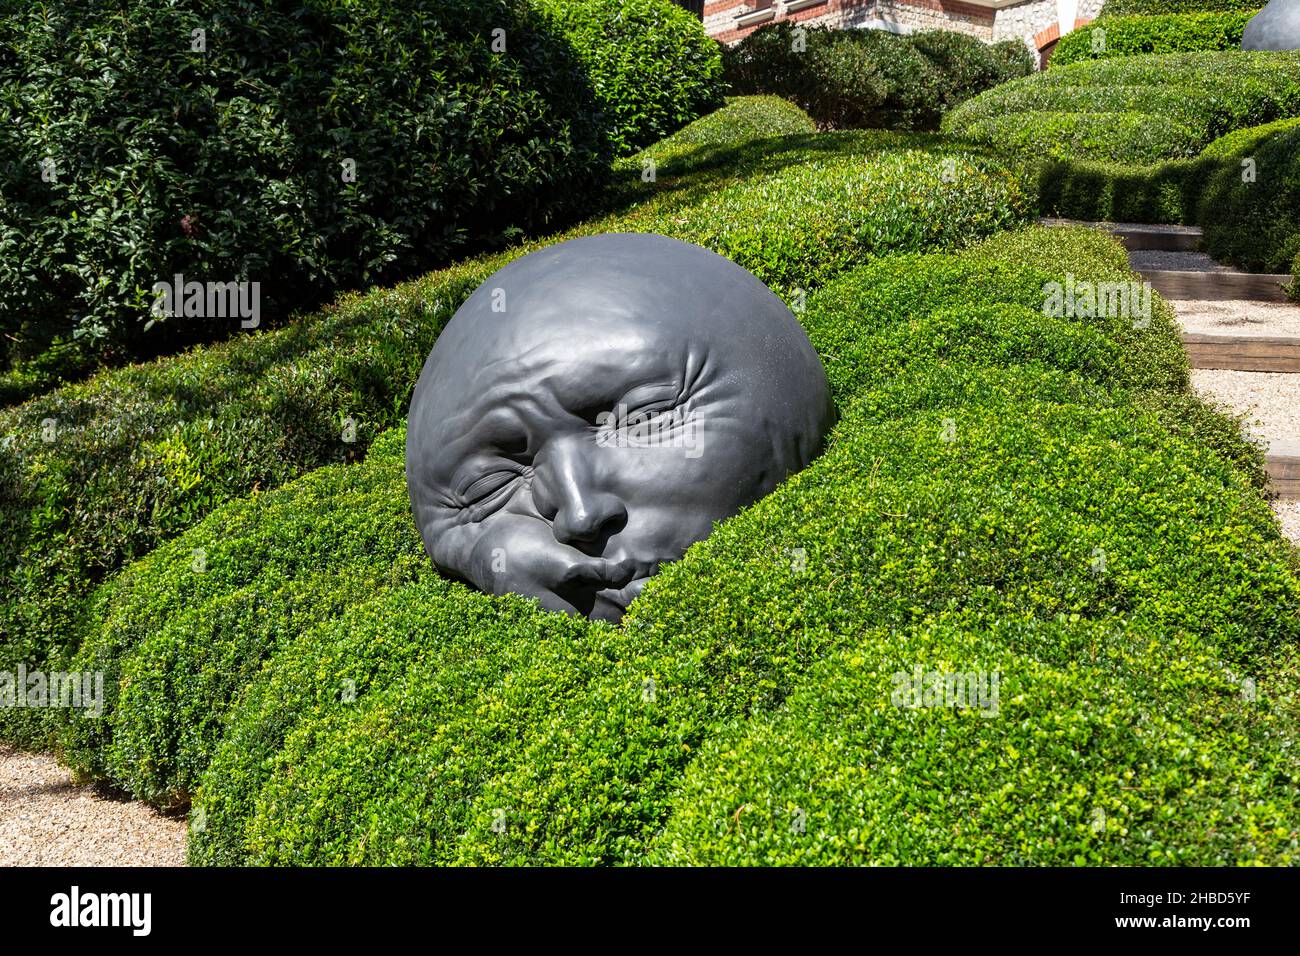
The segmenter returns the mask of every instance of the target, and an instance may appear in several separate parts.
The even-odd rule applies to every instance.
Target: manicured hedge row
[[[1281,273],[1292,272],[1292,264],[1300,253],[1300,120],[1273,131],[1265,138],[1244,142],[1234,148],[1239,152],[1235,160],[1226,158],[1220,169],[1208,179],[1198,205],[1197,219],[1204,227],[1206,249],[1217,258],[1254,271]],[[1244,157],[1252,161],[1250,181],[1240,163]]]
[[[350,297],[285,329],[100,376],[0,413],[0,530],[13,545],[0,554],[0,627],[5,637],[0,663],[55,661],[77,646],[84,600],[100,579],[254,488],[269,489],[322,464],[355,458],[377,433],[400,422],[421,364],[442,325],[487,275],[534,244],[458,265],[390,290]],[[753,129],[761,138],[717,147],[712,134],[694,151],[670,139],[653,182],[643,182],[635,159],[609,200],[617,211],[555,238],[604,231],[655,231],[713,247],[729,255],[779,291],[811,290],[835,272],[875,253],[958,244],[1026,219],[1030,206],[1019,181],[993,162],[932,137],[873,132],[770,138],[771,103],[760,102]],[[45,731],[33,729],[34,711],[0,712],[0,737],[36,742]]]
[[[87,638],[71,664],[74,671],[105,674],[105,720],[72,719],[62,733],[60,750],[66,762],[85,777],[108,777],[141,799],[166,806],[184,804],[223,731],[225,714],[240,688],[257,673],[263,660],[310,628],[391,587],[433,575],[413,523],[403,475],[404,432],[378,438],[366,463],[324,467],[285,487],[233,502],[112,579],[98,594],[88,616]]]
[[[1050,66],[1059,67],[1082,61],[1139,55],[1240,49],[1243,30],[1256,11],[1204,12],[1142,16],[1105,16],[1064,36],[1053,51]]]
[[[1173,858],[1190,863],[1252,858],[1281,863],[1295,850],[1295,722],[1276,718],[1300,624],[1283,610],[1300,598],[1294,555],[1279,537],[1265,503],[1235,464],[1191,438],[1176,438],[1142,403],[1154,393],[1185,393],[1187,368],[1167,311],[1140,330],[1118,320],[1063,322],[1043,314],[1044,282],[1069,272],[1098,279],[1128,276],[1120,248],[1095,232],[1034,230],[990,240],[960,257],[886,258],[825,288],[802,317],[828,364],[843,417],[824,456],[657,575],[619,628],[583,624],[433,581],[388,592],[281,650],[246,690],[200,789],[190,844],[195,863],[631,862],[715,849],[694,830],[728,826],[714,811],[753,764],[745,747],[715,747],[711,741],[798,727],[796,707],[880,710],[875,688],[840,682],[849,698],[815,702],[825,677],[866,660],[967,664],[982,646],[1008,675],[1007,708],[1056,703],[1075,758],[1046,773],[1052,785],[1010,800],[1004,790],[1021,772],[1017,755],[1060,745],[1028,717],[1009,719],[983,739],[991,771],[965,773],[971,805],[986,807],[996,833],[1011,832],[1019,814],[1049,820],[1063,798],[1065,829],[1099,801],[1130,827],[1095,852],[1107,864]],[[877,747],[913,753],[914,774],[860,773],[887,806],[896,806],[954,752],[932,733],[907,738],[920,721],[886,713]],[[819,862],[931,860],[898,822],[868,848],[844,826],[821,847]],[[1258,710],[1220,713],[1177,705],[1200,685],[1221,692],[1230,666],[1242,674],[1281,675]],[[821,772],[823,789],[839,784],[821,750],[791,732],[768,757]],[[1078,862],[1078,842],[1020,839],[1003,850],[1007,861]],[[1145,768],[1162,789],[1154,801],[1088,789],[1129,785],[1104,775],[1107,765]],[[773,856],[764,843],[737,842],[731,858],[756,863]],[[981,852],[989,843],[976,829],[951,841],[957,852]],[[1167,666],[1131,659],[1167,640]],[[1145,720],[1180,746],[1131,734]],[[1252,802],[1207,804],[1201,794],[1245,794]],[[1158,807],[1169,803],[1198,816],[1170,823]],[[1211,819],[1234,838],[1195,839]],[[346,679],[360,692],[342,700],[335,690]],[[703,751],[713,774],[690,769]]]
[[[1040,206],[1050,214],[1092,220],[1191,224],[1203,226],[1205,249],[1222,261],[1255,271],[1290,272],[1300,248],[1300,222],[1293,213],[1300,199],[1296,153],[1300,140],[1300,117],[1235,131],[1216,140],[1195,159],[1168,161],[1147,166],[1069,162],[1045,164],[1039,172]]]
[[[1109,18],[1130,15],[1153,15],[1190,13],[1212,11],[1251,11],[1260,9],[1264,4],[1259,0],[1106,0],[1102,13]]]
[[[991,46],[963,34],[939,30],[904,37],[883,31],[811,27],[785,20],[759,28],[725,51],[726,77],[734,94],[777,94],[799,105],[823,128],[936,129],[943,111],[983,90],[1032,71],[1034,62],[1021,42],[1005,42]]]
[[[1278,743],[1294,736],[1292,717],[1276,699],[1246,692],[1244,678],[1185,636],[1129,627],[1122,618],[1015,621],[956,611],[908,628],[868,632],[814,667],[779,712],[736,724],[711,739],[690,767],[663,834],[654,840],[646,862],[659,865],[860,865],[1115,865],[1295,863],[1294,849],[1286,843],[1296,828],[1295,756]],[[972,671],[999,674],[997,717],[984,719],[977,710],[892,707],[899,672],[910,677],[918,665],[925,671]]]
[[[156,318],[152,286],[179,273],[191,281],[260,283],[260,321],[268,326],[345,290],[387,283],[576,218],[607,177],[609,160],[656,140],[722,102],[721,54],[695,18],[669,0],[380,0],[370,3],[316,0],[301,7],[239,0],[69,0],[57,4],[8,1],[0,5],[0,81],[9,92],[0,110],[0,184],[6,197],[0,230],[0,368],[0,395],[11,399],[102,362],[117,364],[239,334],[240,318]]]
[[[1210,141],[1233,130],[1300,115],[1300,53],[1248,53],[1229,51],[1132,57],[1077,63],[1009,82],[958,107],[944,118],[944,130],[992,148],[1012,149],[1034,164],[1046,160],[1084,160],[1136,164],[1196,156]]]

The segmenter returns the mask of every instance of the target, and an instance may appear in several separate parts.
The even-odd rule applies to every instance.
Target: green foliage
[[[542,613],[518,598],[494,599],[435,578],[385,591],[279,647],[241,693],[195,799],[193,862],[301,864],[739,862],[938,862],[943,853],[1000,863],[1289,862],[1297,828],[1294,697],[1296,561],[1247,475],[1192,434],[1173,434],[1145,402],[1160,394],[1188,399],[1186,361],[1166,312],[1141,329],[1117,317],[1058,319],[1043,314],[1044,281],[1071,272],[1100,281],[1131,278],[1119,245],[1096,232],[1038,229],[996,236],[957,255],[885,257],[824,287],[801,318],[828,365],[842,417],[824,456],[657,574],[619,628]],[[1002,717],[888,709],[891,675],[919,664],[948,670],[997,669],[1002,676]],[[895,807],[951,774],[956,807],[923,804],[951,834],[940,850],[920,838],[930,815],[864,834],[830,811],[842,792],[851,806]],[[796,806],[825,832],[794,849],[776,829]],[[1117,825],[1089,837],[1075,828],[1099,806]],[[985,808],[983,825],[956,828],[969,807]],[[1261,699],[1245,703],[1243,677],[1258,680]],[[819,731],[844,718],[848,741]],[[869,740],[876,761],[849,760]],[[1018,821],[1042,819],[1053,840]],[[790,775],[763,776],[763,765],[790,767]],[[1021,781],[1026,764],[1041,769],[1041,779]],[[983,758],[952,766],[964,751]]]
[[[60,751],[70,766],[87,776],[108,776],[139,797],[161,805],[183,804],[222,733],[225,714],[239,689],[257,673],[263,660],[306,629],[370,599],[385,589],[433,574],[413,524],[404,484],[402,430],[380,439],[365,464],[324,467],[283,488],[231,502],[116,577],[101,590],[88,616],[87,638],[72,663],[72,670],[105,673],[105,720],[71,720],[62,736]]]
[[[661,865],[1044,865],[1150,865],[1294,862],[1295,800],[1283,788],[1296,779],[1295,757],[1273,741],[1291,736],[1287,706],[1275,698],[1244,693],[1246,671],[1233,671],[1182,633],[1159,638],[1120,619],[1018,620],[957,612],[902,629],[876,629],[849,642],[810,670],[780,711],[731,725],[711,738],[688,771],[666,827],[644,862]],[[894,707],[919,666],[923,673],[974,672],[987,691],[997,675],[996,708]]]
[[[931,30],[909,35],[905,38],[936,67],[943,80],[943,108],[947,110],[987,89],[1034,72],[1036,61],[1024,43],[1018,40],[1010,40],[989,44],[967,34],[943,30]]]
[[[1015,151],[1033,164],[1046,160],[1150,164],[1160,160],[1193,157],[1214,139],[1234,130],[1300,115],[1300,53],[1253,53],[1227,51],[1128,57],[1075,63],[1008,83],[974,98],[945,116],[944,130],[991,148]]]
[[[1222,261],[1256,271],[1286,273],[1300,249],[1300,222],[1293,213],[1300,198],[1295,152],[1300,142],[1300,117],[1232,131],[1213,142],[1195,159],[1171,160],[1147,166],[1077,162],[1045,163],[1039,170],[1040,207],[1050,214],[1101,221],[1199,224],[1204,230],[1206,250]]]
[[[1239,143],[1237,160],[1226,160],[1208,177],[1197,208],[1197,221],[1203,225],[1205,248],[1211,255],[1249,270],[1276,273],[1290,273],[1293,261],[1300,252],[1300,123],[1293,123],[1267,136]],[[1249,181],[1240,159],[1243,155],[1252,162],[1253,179]]]
[[[0,552],[0,577],[6,596],[0,607],[0,663],[57,661],[77,647],[86,597],[109,574],[183,531],[222,504],[259,488],[266,491],[321,465],[355,459],[376,434],[401,422],[415,378],[442,325],[475,287],[510,259],[540,246],[534,243],[457,265],[395,288],[352,296],[276,331],[101,375],[0,413],[0,530],[11,546]],[[746,132],[729,142],[710,118],[696,146],[690,128],[644,155],[662,159],[656,182],[641,182],[641,158],[631,157],[617,188],[605,197],[614,212],[547,241],[607,231],[654,231],[723,251],[779,291],[809,290],[871,254],[957,245],[1026,219],[1029,205],[1020,183],[994,162],[931,137],[870,132],[770,137],[773,129],[806,128],[806,120],[762,100],[733,103],[727,116]],[[49,735],[44,711],[0,711],[0,737],[38,743]]]
[[[718,44],[705,34],[698,20],[671,0],[535,0],[554,22],[586,70],[598,108],[603,111],[610,141],[621,156],[665,137],[697,117],[722,105],[722,57]]]
[[[1252,11],[1260,9],[1265,4],[1260,0],[1107,0],[1102,12],[1105,17],[1114,17],[1134,15],[1182,14],[1209,11]]]
[[[733,92],[779,94],[807,111],[822,128],[935,129],[942,111],[988,87],[1030,72],[1033,63],[1021,44],[999,44],[993,47],[961,34],[939,31],[904,37],[875,30],[840,30],[781,21],[758,29],[725,51],[726,75]]]
[[[1138,55],[1239,49],[1244,28],[1255,14],[1254,10],[1219,12],[1204,12],[1142,16],[1105,16],[1064,36],[1051,54],[1050,66],[1058,67],[1082,61]]]
[[[497,245],[571,214],[607,172],[608,148],[587,75],[562,36],[547,26],[526,0],[422,0],[360,4],[344,0],[314,0],[306,5],[235,0],[64,0],[58,3],[5,0],[0,21],[0,82],[8,92],[0,106],[0,195],[0,285],[7,359],[31,359],[53,341],[75,339],[85,355],[113,361],[234,334],[237,321],[169,319],[149,326],[153,284],[181,272],[189,281],[260,281],[262,317],[269,323],[347,289],[407,276],[473,249]],[[508,52],[493,52],[493,30],[505,30]],[[41,162],[52,158],[57,177],[43,180]],[[355,182],[343,181],[343,161],[356,164]],[[205,49],[193,50],[192,31],[202,29]]]

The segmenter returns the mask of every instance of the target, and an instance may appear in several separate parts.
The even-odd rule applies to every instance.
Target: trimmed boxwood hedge
[[[1076,63],[1012,81],[970,100],[944,117],[944,131],[987,146],[1017,152],[1030,162],[1087,160],[1135,164],[1195,156],[1214,139],[1233,130],[1300,115],[1300,52],[1258,53],[1218,52],[1139,56]]]
[[[1296,158],[1300,142],[1300,117],[1234,131],[1212,142],[1196,159],[1168,161],[1147,166],[1069,162],[1044,164],[1039,173],[1040,207],[1049,214],[1090,220],[1200,225],[1204,229],[1204,248],[1221,261],[1255,271],[1289,273],[1300,250],[1300,221],[1294,213],[1300,203],[1300,172]],[[1254,180],[1245,179],[1244,161],[1251,162]]]
[[[1251,10],[1141,16],[1105,16],[1062,37],[1052,53],[1049,64],[1054,68],[1082,61],[1138,55],[1239,49],[1244,28],[1257,11]]]
[[[75,648],[83,633],[85,600],[98,581],[192,525],[219,505],[257,489],[270,489],[317,466],[357,458],[377,433],[400,422],[421,364],[442,325],[471,291],[505,261],[539,246],[537,242],[462,263],[392,289],[347,298],[284,329],[113,372],[0,412],[0,533],[14,545],[0,554],[0,578],[6,594],[0,607],[0,666],[20,661],[56,664]],[[1030,204],[1020,181],[994,161],[931,136],[866,133],[770,136],[773,131],[807,123],[762,99],[751,112],[738,102],[729,114],[746,132],[725,146],[713,120],[702,121],[710,130],[692,145],[690,128],[621,167],[621,181],[606,199],[614,211],[548,241],[605,231],[656,231],[719,249],[782,293],[807,290],[872,254],[959,244],[1027,219]],[[20,709],[0,712],[0,738],[38,744],[49,735],[48,713]],[[656,181],[642,182],[642,160],[658,157]]]
[[[63,734],[60,749],[66,763],[85,777],[107,777],[139,798],[165,806],[183,804],[222,733],[225,712],[241,687],[256,674],[263,659],[310,627],[369,600],[384,589],[433,575],[412,520],[403,473],[404,435],[387,434],[377,439],[365,463],[324,467],[283,488],[237,500],[126,569],[101,588],[88,615],[87,637],[72,664],[74,670],[104,672],[106,720],[72,719]]]
[[[1126,274],[1118,245],[1088,231],[1037,230],[987,241],[958,257],[887,258],[826,286],[804,315],[844,413],[824,456],[656,575],[620,627],[574,621],[438,581],[397,588],[308,633],[276,654],[244,693],[199,791],[191,837],[194,863],[265,863],[956,862],[1291,862],[1298,832],[1295,699],[1298,565],[1256,489],[1236,465],[1191,437],[1176,437],[1144,403],[1149,393],[1186,391],[1187,367],[1171,323],[1156,321],[1122,344],[1117,322],[1067,324],[1042,315],[1043,281],[1068,272],[1100,279]],[[890,675],[918,664],[945,670],[997,669],[1004,677],[1001,718],[888,709]],[[797,809],[806,810],[806,841],[779,832]],[[816,732],[851,710],[844,743]],[[879,824],[868,833],[835,803]],[[916,819],[887,819],[916,798]]]
[[[522,600],[488,598],[432,576],[412,585],[373,574],[387,590],[361,605],[347,585],[330,594],[323,578],[375,546],[350,527],[388,528],[401,553],[419,550],[411,529],[394,526],[402,509],[400,433],[383,438],[366,464],[329,469],[268,496],[276,504],[236,503],[105,588],[101,596],[121,624],[101,632],[111,641],[137,632],[145,643],[115,648],[134,677],[110,714],[131,774],[174,765],[193,775],[222,737],[202,787],[191,844],[197,862],[613,861],[639,859],[677,805],[672,797],[695,753],[727,722],[775,710],[825,651],[859,637],[864,627],[919,627],[930,613],[961,607],[1042,621],[1115,616],[1154,635],[1183,632],[1231,666],[1262,665],[1295,637],[1295,577],[1267,510],[1238,467],[1193,439],[1177,439],[1142,403],[1143,393],[1185,391],[1187,368],[1166,313],[1141,330],[1115,320],[1074,326],[1042,316],[1043,283],[1069,270],[1103,280],[1127,277],[1122,249],[1095,232],[1035,230],[998,236],[957,259],[894,256],[827,287],[805,313],[810,335],[828,362],[837,401],[848,411],[825,456],[655,578],[621,630],[541,613]],[[250,543],[217,553],[212,606],[231,609],[228,638],[209,651],[173,598],[192,547],[260,508],[270,509]],[[279,609],[306,621],[318,601],[324,621],[287,644],[259,625],[251,595],[294,581],[302,598]],[[224,656],[249,685],[178,678]],[[176,744],[178,731],[205,709],[216,715],[203,733]],[[1036,860],[1072,861],[1041,845],[1018,850]],[[1107,851],[1110,862],[1149,848],[1139,840]],[[330,541],[338,534],[357,542],[335,560]],[[366,474],[378,497],[348,496]],[[1095,572],[1096,547],[1111,555],[1110,573]],[[796,547],[807,552],[802,571],[790,562]],[[939,440],[951,417],[957,442]]]
[[[1260,9],[1263,5],[1260,0],[1106,0],[1102,13],[1106,16],[1137,15],[1152,15],[1186,13],[1210,11],[1250,11]]]

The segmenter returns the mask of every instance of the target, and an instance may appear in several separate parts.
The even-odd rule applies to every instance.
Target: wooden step
[[[1103,230],[1110,233],[1130,251],[1150,250],[1155,251],[1195,251],[1201,248],[1202,230],[1198,227],[1175,225],[1101,222],[1052,218],[1044,218],[1039,221],[1048,227],[1079,226]]]
[[[1262,274],[1225,271],[1198,271],[1142,270],[1141,275],[1166,300],[1190,299],[1199,300],[1252,300],[1287,303],[1291,301],[1282,287],[1292,282],[1292,276],[1285,274]]]
[[[1184,332],[1181,337],[1193,368],[1269,372],[1300,372],[1300,337],[1239,336],[1208,333]]]
[[[1266,455],[1266,469],[1270,477],[1271,489],[1282,498],[1300,498],[1300,442],[1276,442],[1270,446]]]

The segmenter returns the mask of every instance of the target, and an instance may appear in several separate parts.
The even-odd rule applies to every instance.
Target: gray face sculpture
[[[1271,0],[1266,7],[1248,22],[1243,33],[1241,50],[1276,51],[1300,49],[1300,0]]]
[[[801,327],[782,301],[746,270],[709,251],[668,237],[644,234],[607,234],[564,242],[527,255],[495,273],[466,300],[436,342],[417,383],[408,420],[407,479],[416,518],[426,549],[439,569],[490,593],[512,592],[537,598],[544,608],[617,621],[656,569],[708,535],[713,524],[766,494],[815,456],[835,416],[824,371]]]

